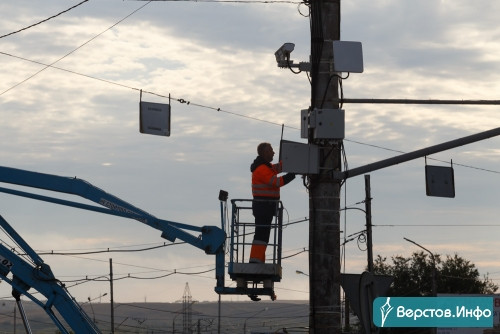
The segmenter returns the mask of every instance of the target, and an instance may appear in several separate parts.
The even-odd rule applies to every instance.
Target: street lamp
[[[248,320],[252,318],[257,316],[259,314],[263,312],[268,310],[268,307],[265,307],[265,308],[257,312],[253,315],[245,319],[244,323],[244,327],[243,334],[246,334],[247,333],[246,329],[247,321]]]
[[[296,274],[300,274],[303,275],[308,276],[310,275],[303,272],[304,271],[296,270]]]
[[[105,293],[101,295],[92,299],[91,299],[89,295],[88,300],[88,302],[91,308],[91,310],[93,314],[93,322],[96,323],[96,320],[94,311],[93,307],[92,302],[93,301],[97,299],[99,299],[107,295],[107,293]],[[84,302],[83,304],[85,304]]]
[[[432,262],[433,267],[432,274],[432,296],[436,296],[437,294],[437,290],[436,271],[436,266],[435,257],[433,253],[424,247],[414,241],[411,240],[404,237],[405,240],[414,244],[420,248],[424,250],[430,254]]]

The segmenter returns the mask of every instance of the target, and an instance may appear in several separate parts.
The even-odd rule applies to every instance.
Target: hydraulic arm
[[[160,219],[124,201],[81,179],[74,177],[65,177],[28,171],[6,167],[0,167],[0,182],[13,184],[79,196],[103,206],[99,207],[71,201],[0,187],[0,192],[26,197],[103,213],[134,219],[161,231],[163,238],[173,242],[178,238],[194,246],[203,250],[208,254],[216,254],[223,247],[225,240],[225,232],[216,226],[208,226],[198,227]],[[183,230],[188,230],[202,233],[201,237],[192,235]]]
[[[254,297],[260,295],[266,295],[274,297],[274,290],[268,287],[260,288],[255,286],[249,287],[240,284],[235,287],[225,287],[225,278],[226,265],[225,256],[225,250],[226,234],[224,230],[216,226],[196,226],[160,219],[137,207],[83,180],[75,177],[66,177],[0,166],[0,183],[5,183],[79,196],[99,205],[99,206],[87,204],[10,188],[0,187],[0,192],[87,210],[133,219],[161,231],[161,237],[174,242],[177,238],[202,250],[207,254],[215,255],[216,260],[215,271],[216,284],[215,291],[219,294],[233,294],[248,295]],[[225,203],[225,199],[220,201]]]
[[[44,309],[62,333],[71,333],[65,327],[54,311],[55,308],[75,333],[100,333],[99,330],[69,293],[61,282],[56,279],[50,268],[18,234],[7,222],[1,215],[0,218],[0,225],[3,229],[18,245],[26,254],[26,260],[0,243],[0,278],[12,286],[12,294],[16,300],[22,316],[27,334],[31,332],[20,298],[21,294],[26,296]],[[41,301],[28,291],[32,288],[34,289],[45,297],[47,301]]]

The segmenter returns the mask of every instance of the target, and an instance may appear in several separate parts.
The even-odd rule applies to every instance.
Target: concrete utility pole
[[[320,173],[310,177],[309,190],[309,213],[310,217],[309,234],[309,255],[310,313],[309,322],[311,334],[336,333],[341,333],[340,270],[340,180],[333,178],[333,171],[341,171],[341,140],[315,139],[310,132],[308,142],[320,146]],[[311,75],[312,81],[311,108],[326,109],[339,109],[338,78],[333,71],[333,40],[340,40],[340,0],[311,0]]]
[[[371,192],[370,175],[365,175],[365,207],[366,223],[367,245],[367,259],[368,263],[367,268],[368,268],[368,272],[373,273],[373,252],[372,231],[372,227],[371,204]],[[348,310],[345,311],[348,312]]]

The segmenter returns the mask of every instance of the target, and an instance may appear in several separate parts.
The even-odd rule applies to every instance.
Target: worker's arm
[[[282,185],[285,185],[292,181],[294,178],[295,180],[295,174],[293,173],[288,173],[286,174],[282,177],[284,182],[283,182],[284,184]]]
[[[278,188],[284,186],[295,178],[295,174],[291,173],[287,173],[287,174],[283,176],[278,176],[275,171],[274,173],[274,169],[275,168],[271,169],[267,166],[263,165],[257,168],[262,169],[257,171],[260,184],[265,184],[269,186]]]

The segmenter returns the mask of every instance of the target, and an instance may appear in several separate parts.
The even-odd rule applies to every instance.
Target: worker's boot
[[[267,246],[268,245],[264,244],[253,243],[251,249],[249,262],[252,263],[265,263],[265,253]]]

